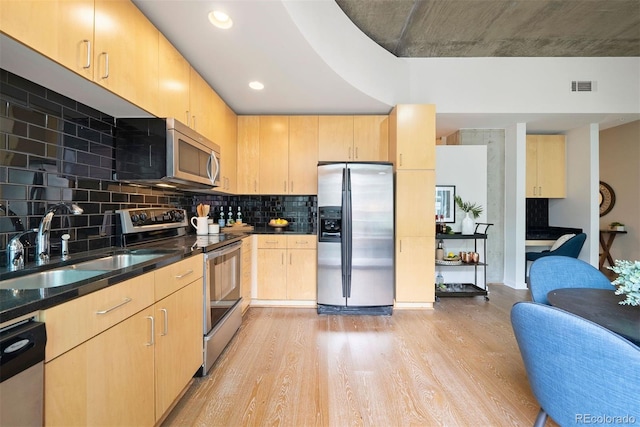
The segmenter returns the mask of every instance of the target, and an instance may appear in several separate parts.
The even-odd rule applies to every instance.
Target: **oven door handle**
[[[237,250],[241,247],[241,242],[236,242],[217,250],[207,253],[205,253],[206,259],[209,259],[218,257],[226,255],[233,252]]]

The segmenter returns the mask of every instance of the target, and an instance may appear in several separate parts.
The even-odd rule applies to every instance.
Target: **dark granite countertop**
[[[266,227],[254,227],[253,231],[250,232],[253,234],[303,234],[307,235],[316,234],[316,230],[310,227],[296,227],[290,225],[284,228]]]
[[[169,244],[165,243],[161,246],[147,245],[128,249],[116,247],[90,252],[72,254],[70,261],[62,262],[58,259],[53,259],[48,265],[39,267],[29,266],[23,270],[12,273],[5,268],[0,268],[0,314],[0,324],[18,317],[51,307],[71,300],[171,264],[201,252],[200,248],[194,247],[195,236],[188,236],[173,239]],[[63,286],[35,289],[4,289],[1,282],[8,279],[19,277],[46,270],[67,266],[118,253],[125,253],[130,250],[142,251],[159,249],[164,253],[160,257],[128,267],[107,272],[104,274]],[[218,244],[213,246],[208,246],[209,250],[224,246],[246,237],[242,234],[234,234]]]

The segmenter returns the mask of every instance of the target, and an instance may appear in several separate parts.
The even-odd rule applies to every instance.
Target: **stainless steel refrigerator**
[[[392,163],[382,162],[345,162],[335,163],[321,162],[318,166],[318,273],[317,309],[319,314],[374,314],[391,315],[395,292],[394,255],[394,188]]]

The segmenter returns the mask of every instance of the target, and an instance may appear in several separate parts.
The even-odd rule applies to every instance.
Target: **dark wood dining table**
[[[619,305],[619,302],[625,299],[624,295],[615,295],[614,290],[581,288],[565,288],[551,291],[546,295],[551,305],[572,313],[589,320],[602,326],[640,346],[640,306]]]

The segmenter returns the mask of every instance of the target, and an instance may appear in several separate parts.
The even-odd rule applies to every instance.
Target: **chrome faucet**
[[[72,203],[70,204],[64,202],[55,205],[49,209],[42,219],[37,232],[36,241],[36,261],[37,265],[43,265],[48,263],[50,258],[50,242],[49,237],[51,225],[51,222],[56,212],[60,208],[66,208],[67,211],[74,215],[78,215],[83,213],[83,210],[77,205]]]
[[[7,266],[10,271],[20,270],[24,268],[25,260],[24,246],[20,239],[25,235],[32,232],[36,232],[39,230],[34,228],[34,229],[21,232],[14,236],[9,242],[7,246]]]

